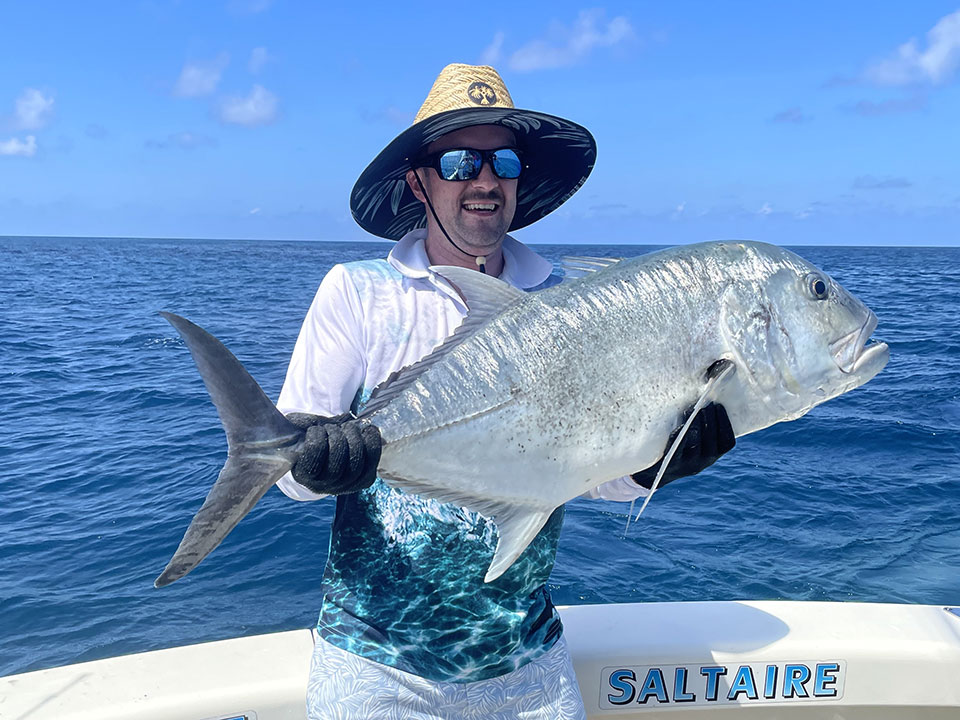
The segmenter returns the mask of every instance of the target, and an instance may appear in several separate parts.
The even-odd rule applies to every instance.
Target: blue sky
[[[784,244],[960,245],[960,2],[638,2],[336,3],[277,0],[156,0],[77,3],[39,1],[3,4],[0,31],[0,235],[54,235],[358,240],[366,237],[350,218],[347,197],[359,173],[383,146],[410,123],[440,69],[449,62],[490,62],[499,69],[517,105],[569,117],[588,127],[597,137],[600,155],[592,177],[578,194],[552,216],[516,234],[522,241],[672,244],[736,236]]]

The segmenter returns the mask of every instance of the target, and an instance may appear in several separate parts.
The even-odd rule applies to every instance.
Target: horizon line
[[[77,240],[115,240],[148,241],[163,240],[193,242],[281,242],[391,244],[397,241],[372,237],[367,239],[333,240],[314,238],[267,238],[207,237],[150,236],[106,235],[81,236],[59,235],[0,235],[0,240],[24,239]],[[574,246],[591,245],[645,247],[674,247],[712,241],[731,241],[768,242],[753,240],[749,238],[728,238],[713,238],[701,241],[670,244],[658,243],[600,242],[548,242],[536,241],[524,242],[525,245],[555,245]],[[790,243],[782,247],[823,247],[846,248],[959,248],[960,244],[914,245],[901,245],[883,244],[879,245],[857,244]]]

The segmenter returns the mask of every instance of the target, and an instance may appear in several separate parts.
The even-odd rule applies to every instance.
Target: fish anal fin
[[[499,538],[495,553],[483,581],[487,584],[501,576],[530,544],[550,517],[552,510],[532,509],[528,506],[504,506],[494,513],[494,521],[498,528]]]
[[[427,481],[382,475],[389,486],[424,497],[458,506],[485,516],[496,525],[499,537],[497,547],[490,565],[484,578],[484,582],[491,582],[504,573],[527,547],[547,521],[555,508],[532,507],[526,504],[520,505],[501,500],[480,497],[465,491],[438,487]]]

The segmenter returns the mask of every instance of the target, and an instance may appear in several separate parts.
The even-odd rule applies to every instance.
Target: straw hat
[[[522,228],[549,214],[574,194],[589,176],[596,158],[596,144],[591,134],[580,125],[556,116],[515,108],[511,97],[497,71],[491,67],[450,64],[442,70],[410,127],[395,138],[363,171],[351,193],[350,206],[354,219],[369,233],[396,241],[413,228],[426,226],[425,208],[408,187],[404,177],[412,162],[427,145],[446,134],[467,127],[479,125],[500,125],[513,131],[524,154],[525,169],[518,182],[516,211],[509,231]]]

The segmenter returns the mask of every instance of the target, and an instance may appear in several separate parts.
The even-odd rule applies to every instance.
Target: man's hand
[[[695,417],[687,433],[682,440],[660,481],[659,488],[679,478],[698,473],[711,465],[721,456],[735,446],[735,436],[726,411],[722,405],[711,403],[702,408]],[[653,485],[661,463],[659,462],[647,469],[630,475],[637,484],[649,489]],[[664,456],[676,438],[680,427],[671,434],[664,451]],[[690,413],[689,409],[684,416],[684,423]]]
[[[326,417],[302,413],[292,413],[286,416],[289,421],[306,432],[302,453],[292,467],[292,476],[297,482],[318,494],[336,495],[356,492],[370,486],[375,480],[382,444],[379,430],[372,424],[356,420],[349,414],[332,417]]]

